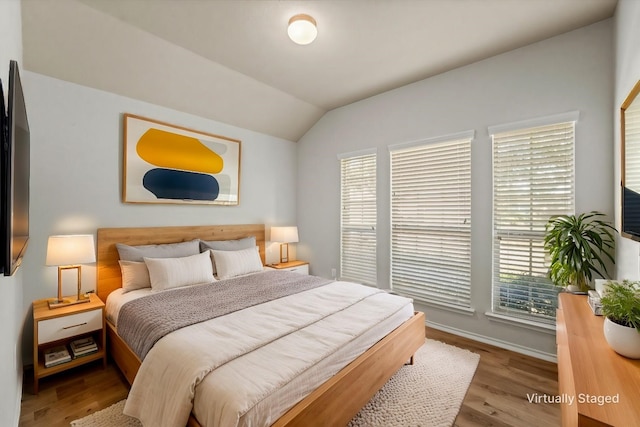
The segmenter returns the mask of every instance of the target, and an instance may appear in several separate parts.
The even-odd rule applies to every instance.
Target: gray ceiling
[[[615,10],[617,0],[356,0],[312,1],[128,0],[22,0],[24,69],[134,98],[290,140],[297,141],[326,111],[462,66],[611,17]],[[289,17],[299,13],[311,14],[318,23],[318,39],[308,46],[297,46],[287,38],[286,27]]]

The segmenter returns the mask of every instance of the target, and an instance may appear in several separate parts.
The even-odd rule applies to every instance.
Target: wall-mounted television
[[[29,236],[30,133],[21,81],[17,61],[10,61],[6,115],[2,110],[3,125],[2,140],[0,156],[0,268],[5,276],[13,275],[21,263],[28,244]]]
[[[640,96],[640,81],[638,81],[621,106],[621,166],[622,202],[621,235],[640,242]]]

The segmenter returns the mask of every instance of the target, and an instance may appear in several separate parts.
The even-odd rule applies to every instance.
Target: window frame
[[[561,214],[573,214],[575,210],[576,186],[576,128],[580,113],[575,111],[561,114],[542,117],[488,128],[492,146],[492,240],[491,297],[491,315],[515,320],[545,328],[552,326],[555,322],[555,312],[558,290],[547,276],[548,263],[544,249],[544,225],[551,216]],[[548,137],[554,141],[560,141],[564,138],[551,136],[554,127],[558,133],[562,126],[571,127],[571,134],[570,141],[570,148],[563,150],[571,154],[569,159],[556,156],[558,164],[565,164],[568,168],[563,170],[559,167],[553,171],[566,181],[570,177],[570,186],[569,197],[548,198],[547,202],[535,204],[536,198],[544,199],[544,195],[552,195],[553,189],[542,189],[539,184],[537,197],[531,186],[528,194],[530,205],[538,207],[529,211],[530,223],[530,230],[518,230],[516,226],[509,228],[499,227],[500,215],[507,215],[509,208],[505,208],[502,212],[498,212],[496,205],[510,206],[508,199],[497,196],[496,146],[496,138],[515,138],[515,134],[523,135],[529,131],[529,155],[534,157],[533,153],[543,156],[541,147],[532,147],[532,139],[542,141],[539,133],[546,129]],[[514,277],[510,280],[504,279],[509,267],[528,262],[528,271],[510,271]],[[527,164],[531,175],[543,169],[532,161]],[[529,251],[529,257],[516,260],[516,256]],[[552,148],[546,150],[546,159],[551,156]],[[500,249],[504,242],[504,246],[505,256],[501,256]],[[523,248],[528,243],[528,251],[521,250],[518,245]],[[518,163],[518,167],[525,168],[524,163]],[[504,163],[506,156],[497,161]],[[563,191],[556,189],[559,197]],[[545,219],[544,215],[545,209],[549,215]],[[511,256],[510,266],[506,256]],[[512,200],[511,204],[516,204],[518,200]],[[516,177],[525,176],[524,172]],[[548,161],[540,164],[549,165]],[[511,245],[511,250],[505,245]],[[506,175],[499,178],[504,180]]]
[[[373,148],[337,155],[340,162],[340,264],[339,278],[373,286],[377,286],[377,174],[378,161],[377,156],[377,149]],[[369,174],[373,170],[373,181],[366,184],[373,189],[373,202],[364,200],[364,196],[360,193],[361,203],[354,199],[347,202],[355,208],[361,208],[360,216],[362,221],[345,226],[345,178],[344,173],[347,162],[367,162],[373,160],[373,166],[368,165]],[[345,246],[347,247],[351,256],[345,259]],[[349,231],[347,240],[345,233],[345,228]],[[358,216],[357,212],[351,212],[352,216]],[[355,175],[348,179],[358,179]],[[353,189],[356,194],[358,189]]]
[[[390,286],[394,292],[411,297],[420,302],[472,314],[471,299],[471,159],[472,143],[475,138],[475,131],[471,130],[462,132],[398,144],[388,146],[390,158]],[[431,178],[438,174],[446,174],[443,183],[449,185],[458,185],[457,190],[464,189],[464,203],[457,203],[459,212],[450,216],[441,214],[452,206],[445,197],[440,199],[440,203],[433,206],[423,205],[419,208],[432,213],[428,220],[417,223],[424,214],[416,214],[413,219],[415,227],[424,227],[419,233],[424,236],[416,241],[415,248],[421,249],[420,256],[414,256],[412,260],[407,258],[409,251],[408,246],[402,244],[394,209],[398,207],[394,202],[394,192],[400,189],[394,185],[394,180],[403,178],[402,173],[395,174],[394,157],[403,153],[419,152],[427,159],[439,158],[444,161],[460,161],[459,156],[454,156],[444,151],[438,156],[434,150],[441,150],[448,144],[465,146],[456,148],[465,152],[464,167],[457,166],[433,167]],[[425,181],[423,197],[429,198],[434,195],[433,191],[435,187],[431,182]],[[437,273],[442,274],[437,280],[429,279],[420,274],[412,274],[412,270],[432,273],[430,277],[437,277]],[[439,243],[430,243],[431,236],[438,236]],[[438,258],[439,255],[452,250],[455,246],[454,253]],[[446,173],[451,172],[459,175],[456,179]],[[460,256],[460,262],[453,262],[454,256]],[[441,223],[429,225],[425,223],[435,221]],[[404,261],[398,263],[394,262],[404,256]],[[419,266],[418,258],[422,258],[423,265]],[[423,180],[430,172],[424,172]],[[440,214],[441,219],[435,220],[438,216],[437,210]],[[441,233],[446,227],[450,231]],[[458,233],[457,237],[452,237],[453,233]],[[462,216],[464,222],[460,223]],[[459,224],[456,228],[455,221]],[[465,173],[460,175],[463,169]]]

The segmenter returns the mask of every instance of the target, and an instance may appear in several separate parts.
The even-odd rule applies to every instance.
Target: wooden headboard
[[[233,240],[247,237],[255,236],[263,264],[265,263],[265,229],[264,224],[254,224],[250,225],[227,225],[193,226],[145,227],[117,228],[102,228],[97,230],[97,277],[96,290],[98,297],[105,302],[109,294],[122,286],[121,279],[121,270],[118,262],[119,256],[115,244],[121,243],[133,246],[140,245],[171,243],[187,241],[198,239],[210,241],[215,240]]]

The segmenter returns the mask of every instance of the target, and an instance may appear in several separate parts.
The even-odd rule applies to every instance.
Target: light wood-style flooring
[[[455,424],[457,426],[494,426],[499,427],[560,426],[560,405],[528,403],[527,394],[534,393],[556,395],[558,391],[556,364],[544,361],[432,329],[427,329],[426,337],[444,342],[473,351],[482,357]],[[37,396],[33,395],[32,373],[25,372],[21,411],[20,426],[67,427],[71,421],[107,407],[125,398],[128,392],[128,384],[111,360],[105,370],[99,362],[78,367],[66,372],[42,379],[40,383],[40,392]]]

